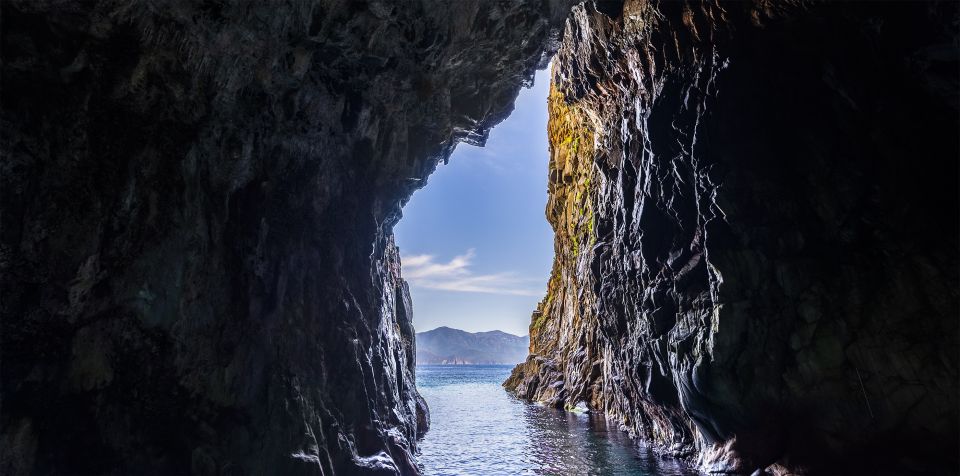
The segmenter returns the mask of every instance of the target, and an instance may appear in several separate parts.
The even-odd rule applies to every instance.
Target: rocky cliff
[[[340,1],[336,0],[74,1],[2,0],[2,142],[0,168],[0,280],[2,323],[0,466],[1,474],[223,474],[414,474],[415,437],[426,429],[426,406],[415,390],[411,304],[391,234],[402,204],[459,141],[483,143],[487,130],[509,113],[518,90],[544,62],[570,6],[564,1]]]
[[[521,396],[559,406],[587,405],[604,412],[661,452],[686,459],[707,472],[730,474],[956,474],[958,439],[958,83],[957,3],[953,2],[864,3],[792,2],[663,2],[632,1],[584,5],[575,7],[554,65],[549,131],[551,146],[550,191],[547,215],[556,232],[556,260],[546,296],[531,319],[531,355],[504,384]]]

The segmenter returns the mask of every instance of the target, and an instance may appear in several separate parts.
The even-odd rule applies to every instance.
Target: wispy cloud
[[[515,273],[509,272],[490,274],[474,274],[470,268],[475,254],[474,249],[470,249],[465,253],[455,257],[448,262],[436,262],[434,255],[416,255],[402,257],[402,274],[414,286],[430,289],[449,291],[529,296],[537,296],[542,295],[543,291],[534,289],[530,285],[532,280],[518,277]]]

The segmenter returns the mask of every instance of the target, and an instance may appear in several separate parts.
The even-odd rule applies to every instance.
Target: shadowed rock
[[[5,0],[2,4],[2,143],[0,169],[0,292],[2,299],[2,408],[0,412],[0,472],[4,474],[415,474],[412,453],[429,420],[426,405],[415,390],[412,312],[391,233],[402,204],[461,140],[482,144],[489,129],[508,114],[519,89],[544,62],[567,9],[563,2],[325,1],[63,1]]]
[[[555,62],[550,111],[551,171],[547,216],[555,228],[557,256],[547,295],[531,319],[531,355],[505,384],[525,398],[571,407],[585,402],[617,419],[661,452],[688,459],[707,472],[745,474],[760,472],[831,474],[951,474],[957,470],[958,224],[957,4],[952,2],[867,3],[789,2],[628,2],[575,7]]]
[[[460,141],[482,144],[490,127],[509,113],[519,88],[545,63],[567,1],[151,1],[7,0],[2,3],[2,83],[0,115],[0,358],[0,474],[415,474],[416,437],[429,425],[429,410],[414,388],[412,307],[390,231],[403,203]],[[530,358],[508,382],[520,395],[562,406],[599,408],[660,450],[720,473],[952,473],[957,466],[957,8],[956,3],[650,2],[586,3],[569,18],[551,95],[550,220],[557,232],[557,258],[546,297],[532,319]]]

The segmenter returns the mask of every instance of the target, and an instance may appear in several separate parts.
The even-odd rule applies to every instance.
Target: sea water
[[[525,402],[512,396],[500,385],[510,374],[511,366],[418,366],[417,371],[417,387],[429,405],[431,413],[431,428],[419,445],[419,463],[427,476],[468,475],[555,475],[559,476],[598,475],[651,475],[684,476],[697,474],[674,460],[659,457],[639,445],[601,415],[568,412]]]

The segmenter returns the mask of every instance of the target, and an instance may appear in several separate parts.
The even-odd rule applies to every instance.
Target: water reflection
[[[544,475],[594,474],[599,475],[684,475],[695,474],[676,461],[661,459],[648,450],[636,447],[636,442],[632,440],[612,422],[608,422],[602,415],[567,412],[535,405],[524,404],[524,415],[526,426],[530,431],[526,452],[536,464],[531,474]]]
[[[478,366],[462,367],[426,366],[418,368],[418,386],[431,408],[433,426],[420,445],[420,463],[427,475],[540,475],[547,476],[586,475],[658,475],[677,476],[694,474],[675,461],[662,459],[635,446],[635,442],[599,415],[578,414],[526,403],[510,396],[499,385],[509,374],[510,366]]]

